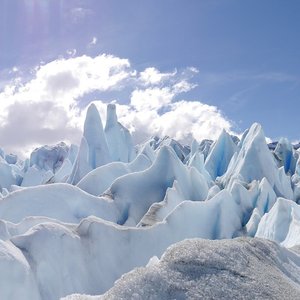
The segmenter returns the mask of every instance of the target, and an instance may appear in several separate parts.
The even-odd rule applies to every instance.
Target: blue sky
[[[92,87],[76,94],[72,94],[78,106],[83,109],[89,101],[101,99],[102,103],[113,100],[123,105],[124,114],[129,105],[134,92],[147,89],[137,82],[141,72],[153,68],[161,74],[171,74],[166,81],[153,84],[147,83],[148,87],[162,90],[168,88],[173,98],[164,105],[156,106],[158,113],[175,110],[174,106],[177,101],[197,101],[209,106],[217,107],[217,114],[231,123],[224,128],[240,133],[254,122],[261,123],[267,136],[275,139],[283,135],[293,141],[300,138],[297,126],[300,104],[300,2],[296,0],[283,1],[275,0],[188,0],[154,0],[150,1],[138,0],[89,0],[85,1],[49,0],[0,0],[0,89],[2,93],[1,101],[10,101],[2,91],[6,90],[19,89],[38,77],[36,72],[53,61],[74,59],[84,56],[94,58],[104,54],[128,61],[130,66],[126,68],[130,75],[126,80],[117,81],[113,87],[99,89]],[[72,69],[72,77],[67,79],[60,74],[74,91],[73,83],[81,81],[75,77],[76,70]],[[174,85],[184,82],[189,83],[189,88],[175,92]],[[17,150],[20,145],[15,141],[9,141],[9,150]],[[172,116],[170,114],[151,127],[155,129]],[[13,118],[12,110],[6,106],[2,122],[9,114]],[[7,127],[10,131],[0,133],[2,139],[11,134],[14,127]],[[35,85],[31,84],[31,93],[29,97],[34,97]],[[53,141],[64,138],[53,133]],[[12,99],[15,108],[21,101]],[[181,126],[191,126],[184,119]],[[18,99],[23,95],[19,90],[11,93],[18,93]],[[36,144],[43,143],[44,139],[38,138]],[[32,129],[29,125],[26,134],[31,134]],[[160,130],[159,133],[173,133],[167,130]],[[19,110],[24,111],[31,100]],[[133,125],[124,117],[126,125]],[[32,134],[31,145],[37,135]],[[147,101],[156,95],[152,93]],[[67,135],[76,134],[71,130]],[[57,73],[62,66],[57,65]],[[161,100],[162,92],[157,98]]]

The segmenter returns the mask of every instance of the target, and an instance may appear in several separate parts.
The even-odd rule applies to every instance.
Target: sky
[[[216,138],[223,128],[234,134],[240,134],[255,122],[262,123],[266,136],[274,140],[283,136],[294,142],[300,139],[298,125],[300,106],[300,0],[267,0],[127,0],[0,0],[0,145],[6,152],[27,153],[34,147],[45,144],[54,144],[62,140],[79,144],[87,105],[91,102],[96,103],[104,124],[106,103],[115,102],[120,122],[130,129],[137,143],[152,135],[168,135],[188,143],[191,139]]]

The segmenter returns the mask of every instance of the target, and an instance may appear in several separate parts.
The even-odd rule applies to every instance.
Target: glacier
[[[62,143],[37,147],[26,160],[0,149],[0,299],[7,299],[114,299],[189,299],[210,298],[296,299],[300,297],[300,157],[300,149],[284,138],[268,146],[261,124],[255,123],[238,138],[223,130],[216,140],[191,141],[190,146],[169,137],[154,136],[138,145],[134,145],[130,132],[119,122],[115,104],[108,104],[105,126],[95,104],[91,104],[87,110],[80,146]]]

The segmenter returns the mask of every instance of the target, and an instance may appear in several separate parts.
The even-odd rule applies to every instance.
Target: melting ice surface
[[[240,140],[223,131],[217,140],[193,141],[189,147],[167,137],[162,139],[154,137],[140,145],[134,146],[129,131],[118,122],[115,105],[109,104],[107,108],[107,119],[104,127],[95,105],[91,105],[88,109],[80,146],[63,144],[44,146],[34,150],[27,160],[21,161],[17,156],[0,151],[0,299],[95,299],[199,299],[203,298],[286,299],[300,299],[300,164],[299,151],[286,139],[282,138],[276,145],[267,146],[263,130],[259,124],[254,124],[245,132]]]

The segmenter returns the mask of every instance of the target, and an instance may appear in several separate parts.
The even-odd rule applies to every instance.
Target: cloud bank
[[[206,138],[216,138],[220,132],[224,128],[230,132],[232,127],[231,121],[225,118],[221,111],[216,107],[205,104],[200,101],[185,100],[185,95],[197,85],[192,80],[193,75],[198,72],[196,68],[187,68],[181,71],[176,70],[164,73],[153,67],[150,67],[140,71],[133,68],[129,60],[110,55],[103,54],[95,57],[83,56],[63,58],[36,67],[30,79],[25,80],[16,73],[16,77],[0,91],[0,135],[1,145],[6,152],[23,153],[39,145],[56,143],[62,140],[77,144],[81,135],[86,108],[91,100],[96,104],[104,121],[107,102],[116,102],[119,121],[131,131],[136,142],[140,142],[153,135],[163,136],[168,135],[182,141],[189,142],[193,137],[199,140]],[[120,101],[124,94],[126,90],[129,99]]]

